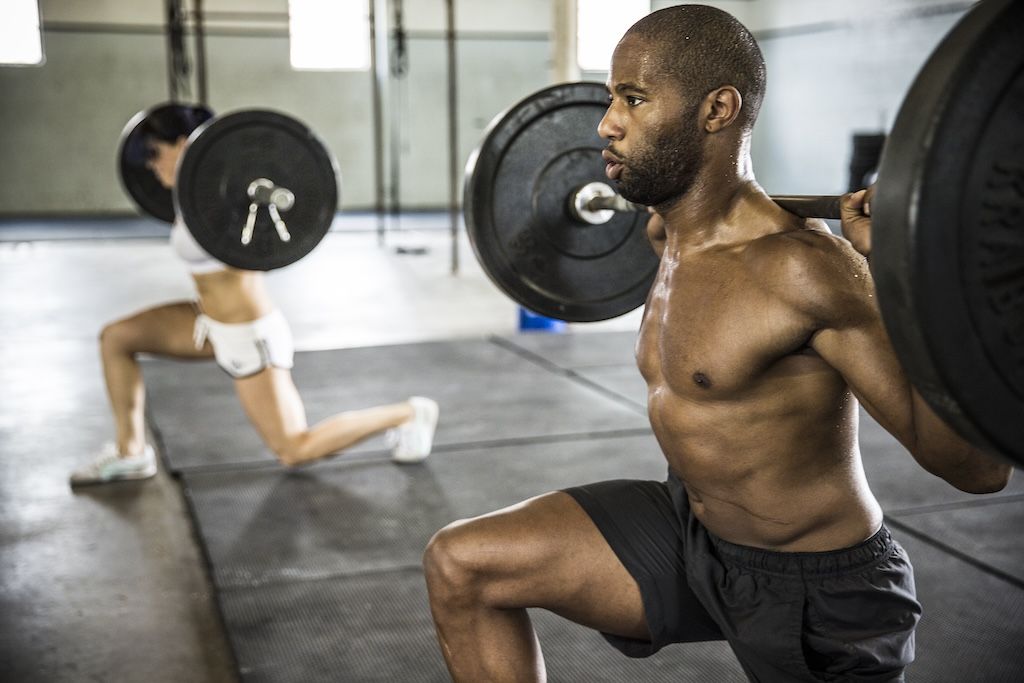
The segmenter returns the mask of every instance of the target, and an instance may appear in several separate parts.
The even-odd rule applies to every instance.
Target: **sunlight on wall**
[[[41,38],[39,10],[37,0],[4,0],[3,18],[0,22],[0,64],[39,65],[44,62]]]

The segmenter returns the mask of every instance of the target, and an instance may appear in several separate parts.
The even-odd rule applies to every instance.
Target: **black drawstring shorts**
[[[914,631],[922,609],[915,596],[913,570],[905,552],[884,526],[873,537],[851,548],[825,552],[797,553],[774,552],[729,543],[710,534],[692,514],[682,483],[671,474],[666,482],[617,480],[565,489],[587,512],[639,587],[651,636],[650,643],[603,633],[609,642],[629,657],[648,657],[670,643],[727,640],[751,681],[903,681],[903,670],[914,658]]]

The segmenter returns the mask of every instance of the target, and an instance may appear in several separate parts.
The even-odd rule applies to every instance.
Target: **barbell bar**
[[[569,196],[569,204],[574,218],[595,225],[605,222],[610,218],[604,211],[646,211],[647,207],[629,201],[619,194],[606,183],[600,182],[589,182]],[[832,195],[771,195],[772,201],[787,211],[805,218],[840,218],[840,197]]]
[[[570,202],[575,218],[595,225],[593,215],[605,211],[623,212],[634,211],[647,211],[647,207],[630,202],[619,195],[609,185],[602,183],[596,183],[604,188],[594,188],[589,184],[584,186],[571,195]],[[802,217],[811,218],[840,219],[840,197],[827,195],[772,195],[771,199],[788,211]]]

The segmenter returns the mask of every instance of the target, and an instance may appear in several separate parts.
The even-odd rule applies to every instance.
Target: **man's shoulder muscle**
[[[751,268],[773,295],[796,310],[811,317],[823,326],[831,326],[855,319],[874,311],[874,287],[865,258],[853,249],[848,241],[825,230],[812,227],[775,233],[761,238],[751,243],[746,255]]]

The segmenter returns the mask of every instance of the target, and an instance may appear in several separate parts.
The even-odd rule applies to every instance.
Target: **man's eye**
[[[626,99],[627,105],[631,107],[636,106],[642,102],[642,99],[636,96],[628,96],[624,99]]]

